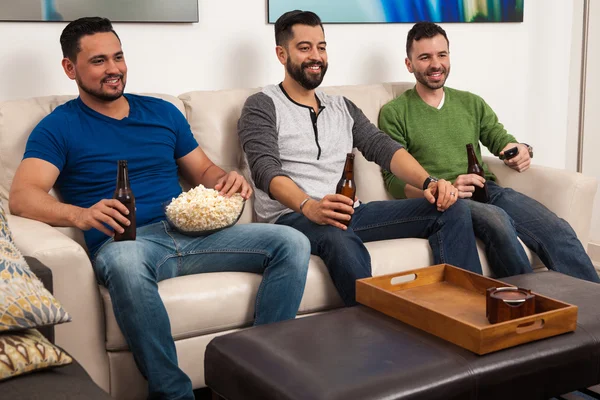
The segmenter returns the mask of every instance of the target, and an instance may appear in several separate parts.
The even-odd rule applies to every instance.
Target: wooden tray
[[[514,286],[446,264],[441,264],[429,267],[407,271],[400,273],[356,280],[356,294],[358,302],[420,329],[481,355],[536,340],[576,330],[577,314],[578,307],[537,294],[534,315],[490,325],[486,317],[486,301],[485,292],[488,287]]]

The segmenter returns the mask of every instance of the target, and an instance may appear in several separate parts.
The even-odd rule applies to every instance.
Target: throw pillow
[[[25,331],[0,334],[0,381],[29,372],[45,368],[55,367],[70,364],[73,360],[69,355],[59,348],[53,345],[35,329],[31,329]]]
[[[41,281],[31,271],[22,255],[14,244],[4,211],[0,204],[0,332],[22,330],[67,322],[71,320],[69,315],[49,291],[45,289]]]

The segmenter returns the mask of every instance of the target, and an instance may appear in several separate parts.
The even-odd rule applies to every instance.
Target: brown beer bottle
[[[467,174],[475,174],[485,178],[484,171],[482,167],[478,162],[474,149],[472,144],[467,144],[466,146],[468,158],[468,167]],[[484,187],[475,186],[475,190],[471,198],[472,199],[479,202],[486,203],[489,201],[489,197],[488,192],[487,183],[484,183]]]
[[[135,200],[134,195],[130,187],[128,173],[128,164],[126,160],[119,160],[118,163],[117,180],[116,189],[114,193],[113,198],[118,200],[126,206],[130,213],[126,216],[131,223],[127,226],[120,224],[124,229],[124,233],[119,233],[115,231],[114,237],[114,241],[135,240],[136,238],[136,215]]]
[[[336,194],[341,194],[349,198],[354,201],[356,192],[356,188],[353,173],[353,167],[354,157],[355,157],[353,153],[347,153],[344,169],[343,173],[337,185],[336,190]],[[340,221],[348,227],[350,220],[346,221]]]

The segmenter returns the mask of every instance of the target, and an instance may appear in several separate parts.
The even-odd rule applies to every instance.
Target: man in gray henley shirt
[[[281,84],[268,86],[246,100],[238,125],[239,138],[251,170],[256,195],[255,210],[261,222],[271,222],[291,226],[303,232],[310,240],[312,253],[322,258],[345,305],[355,305],[355,280],[371,276],[371,260],[363,242],[412,237],[428,238],[436,263],[448,263],[479,273],[481,268],[474,237],[469,208],[457,199],[454,187],[448,182],[431,177],[405,149],[371,123],[357,106],[343,96],[331,96],[315,91],[322,81],[328,66],[324,31],[319,17],[314,13],[295,10],[284,14],[275,23],[276,50],[279,61],[285,66],[285,78]],[[336,185],[342,173],[346,155],[355,147],[369,160],[415,186],[424,188],[425,198],[357,203],[342,195],[335,194]],[[351,220],[348,227],[341,222]]]

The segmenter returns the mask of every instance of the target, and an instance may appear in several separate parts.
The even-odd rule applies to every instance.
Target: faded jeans
[[[532,268],[525,252],[517,237],[521,239],[526,246],[536,253],[545,266],[549,269],[578,278],[598,283],[600,280],[589,257],[570,225],[537,201],[510,188],[504,188],[492,181],[487,181],[490,202],[484,204],[469,200],[467,203],[471,211],[475,233],[485,244],[487,258],[494,273],[499,277],[509,276],[515,273],[531,272]]]
[[[256,297],[255,325],[295,318],[304,291],[310,251],[309,244],[305,236],[291,228],[267,224],[240,224],[208,236],[190,237],[174,232],[165,221],[137,228],[137,240],[116,242],[111,239],[98,250],[93,263],[97,280],[109,290],[116,319],[142,375],[148,380],[149,399],[194,399],[190,378],[179,368],[168,315],[158,292],[158,282],[169,278],[200,273],[234,271],[257,273],[264,275]],[[203,362],[200,350],[197,362]]]
[[[349,228],[344,230],[328,225],[321,226],[311,221],[303,215],[293,212],[279,217],[276,223],[293,227],[304,233],[310,241],[312,254],[321,257],[327,267],[333,282],[344,303],[349,306],[356,304],[355,295],[355,280],[371,276],[371,258],[363,242],[403,238],[427,238],[432,249],[435,264],[448,263],[476,273],[482,273],[473,230],[469,208],[464,200],[458,200],[454,205],[444,212],[437,211],[436,207],[423,199],[407,199],[403,200],[377,201],[362,204],[355,208]],[[396,257],[401,258],[403,253],[398,253]]]

